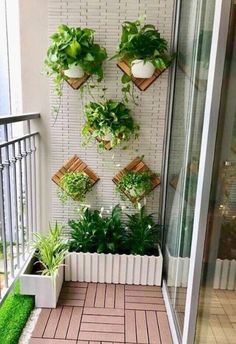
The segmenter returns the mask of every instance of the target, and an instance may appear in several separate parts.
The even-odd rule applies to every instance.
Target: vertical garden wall
[[[92,99],[86,90],[82,95],[80,90],[75,91],[65,83],[63,87],[63,96],[60,103],[60,109],[56,122],[52,112],[51,116],[51,174],[55,173],[67,159],[76,154],[93,170],[100,179],[86,198],[86,202],[95,208],[102,207],[107,208],[118,203],[129,206],[131,212],[133,208],[131,203],[122,201],[115,191],[115,185],[112,179],[116,174],[136,157],[144,155],[144,161],[153,172],[161,173],[162,153],[166,108],[168,80],[168,69],[143,93],[138,88],[134,88],[135,96],[139,97],[136,106],[132,102],[128,105],[132,110],[132,115],[135,121],[140,127],[140,134],[138,139],[127,143],[126,149],[115,148],[109,151],[99,152],[95,143],[84,147],[82,143],[81,129],[85,121],[83,113],[84,105]],[[166,40],[170,43],[173,5],[174,0],[144,0],[140,1],[136,0],[94,0],[90,1],[78,0],[62,1],[49,0],[49,35],[55,32],[58,25],[63,24],[71,26],[89,27],[96,31],[95,35],[96,43],[106,47],[109,58],[115,53],[119,40],[122,24],[125,20],[134,21],[141,15],[146,15],[147,23],[154,24]],[[99,101],[98,95],[102,93],[102,87],[106,88],[106,98],[121,100],[121,80],[122,72],[116,65],[116,60],[105,61],[104,68],[104,79],[98,87],[92,90],[92,96]],[[57,186],[52,183],[53,192],[52,203],[52,217],[59,221],[67,220],[69,216],[74,216],[75,202],[68,203],[63,206],[57,196]],[[147,211],[158,213],[159,207],[160,185],[147,196]],[[58,98],[53,91],[53,85],[50,81],[50,108],[58,107]]]

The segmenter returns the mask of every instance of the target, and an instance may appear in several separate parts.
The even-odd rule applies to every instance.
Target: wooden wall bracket
[[[140,91],[144,91],[148,89],[152,84],[166,69],[166,68],[162,70],[160,70],[156,69],[156,70],[152,77],[147,79],[137,78],[132,77],[132,80],[134,84],[138,87]],[[129,64],[125,61],[119,61],[117,64],[117,65],[126,75],[131,76],[131,70]]]
[[[151,171],[149,168],[140,157],[137,157],[132,161],[123,169],[118,172],[113,178],[113,182],[117,185],[119,182],[121,178],[126,172],[133,171],[138,172],[147,171]],[[151,178],[152,185],[152,189],[150,192],[156,188],[161,183],[160,178],[153,173],[153,175]],[[124,195],[133,203],[135,203],[139,201],[147,195],[145,192],[141,197],[137,198],[139,199],[133,197],[128,193],[125,191],[123,191]]]

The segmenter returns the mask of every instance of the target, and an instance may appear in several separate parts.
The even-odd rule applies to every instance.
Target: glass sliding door
[[[176,321],[180,337],[182,336],[184,319],[188,276],[195,203],[196,190],[198,179],[198,168],[202,134],[209,61],[214,13],[215,1],[181,0],[178,43],[177,65],[173,99],[172,120],[170,140],[165,218],[165,238],[164,243],[165,265],[165,276],[169,299]]]
[[[208,343],[218,344],[231,343],[236,343],[236,98],[235,94],[236,90],[236,5],[234,0],[232,6],[224,73],[218,128],[211,187],[211,193],[208,214],[208,221],[202,269],[202,276],[198,310],[198,321],[195,342],[203,344]]]

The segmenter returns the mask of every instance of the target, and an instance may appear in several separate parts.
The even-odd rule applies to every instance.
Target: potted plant
[[[124,221],[121,208],[118,204],[111,211],[104,215],[104,208],[100,211],[87,208],[83,209],[79,219],[68,221],[71,228],[70,253],[66,258],[65,271],[65,280],[70,281],[81,281],[90,282],[132,284],[153,285],[161,285],[161,278],[163,259],[159,247],[158,242],[160,231],[160,227],[154,222],[153,215],[147,215],[144,207],[139,206],[136,214],[128,215],[128,221]]]
[[[69,172],[63,175],[60,180],[59,185],[61,189],[58,194],[60,199],[63,203],[67,201],[70,198],[77,201],[82,201],[85,199],[86,195],[92,188],[92,183],[88,175],[83,172],[80,172],[77,171],[73,172]]]
[[[103,70],[102,65],[107,56],[106,49],[97,44],[94,43],[94,30],[87,28],[73,27],[69,27],[65,25],[60,25],[55,33],[51,37],[52,42],[47,51],[47,57],[45,61],[46,70],[48,75],[54,77],[55,89],[57,94],[61,95],[61,83],[69,78],[82,78],[85,74],[92,75],[96,75],[98,81],[101,81],[103,77]]]
[[[49,233],[45,235],[39,233],[35,233],[34,251],[20,277],[20,282],[21,294],[26,295],[35,295],[35,303],[36,307],[49,308],[55,308],[56,306],[64,278],[64,268],[63,264],[67,251],[67,245],[62,237],[62,227],[56,223],[54,227],[50,228]]]
[[[132,137],[137,138],[139,129],[139,125],[136,125],[130,113],[130,109],[123,103],[112,99],[101,102],[91,102],[85,105],[85,115],[86,121],[83,127],[82,134],[88,141],[92,138],[96,138],[100,141],[99,148],[104,149],[107,142],[110,142],[110,146],[111,148],[121,144],[123,142],[129,141]]]
[[[125,195],[130,198],[135,203],[136,203],[143,197],[149,193],[153,188],[152,180],[153,176],[157,175],[152,172],[150,170],[146,171],[126,171],[121,177],[116,187],[117,192],[123,197],[123,195]]]
[[[122,25],[122,32],[117,53],[114,57],[116,57],[120,60],[125,60],[130,65],[132,76],[136,78],[151,78],[156,69],[162,70],[168,67],[172,59],[168,53],[168,44],[166,40],[162,38],[159,32],[154,25],[147,24],[142,26],[142,20],[139,19],[134,22],[125,21]]]

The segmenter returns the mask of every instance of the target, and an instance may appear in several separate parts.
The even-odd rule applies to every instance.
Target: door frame
[[[168,295],[166,283],[163,283],[163,292],[165,301],[167,308],[171,331],[173,336],[174,343],[190,344],[194,343],[201,278],[202,264],[207,223],[209,200],[215,147],[217,131],[220,103],[221,89],[223,78],[230,14],[232,0],[216,0],[215,3],[213,29],[207,87],[205,105],[200,155],[198,181],[197,186],[194,216],[190,261],[184,320],[183,336],[181,342],[176,328],[174,316]],[[167,146],[169,149],[169,143],[170,137],[168,137]],[[165,171],[167,176],[167,165]],[[175,30],[178,31],[178,25]]]

